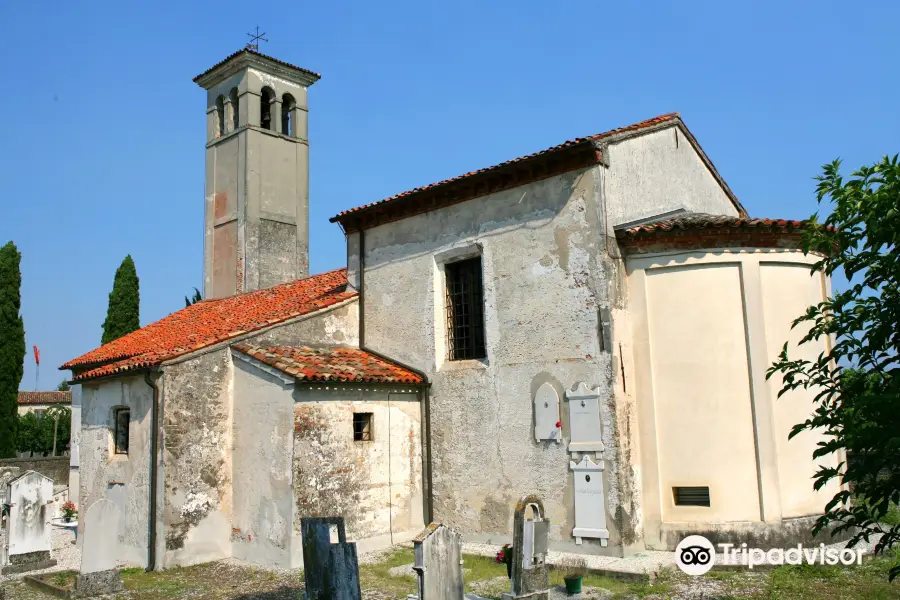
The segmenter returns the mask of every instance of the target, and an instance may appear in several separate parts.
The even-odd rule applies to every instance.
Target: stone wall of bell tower
[[[307,89],[319,79],[319,75],[249,50],[242,50],[195,78],[196,83],[207,90],[206,189],[203,298],[212,299],[264,288],[308,276],[309,145],[307,123]]]

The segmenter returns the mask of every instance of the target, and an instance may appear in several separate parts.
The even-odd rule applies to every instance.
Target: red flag
[[[40,352],[37,346],[35,345],[34,344],[33,348],[35,360],[37,365],[41,364],[40,363]]]

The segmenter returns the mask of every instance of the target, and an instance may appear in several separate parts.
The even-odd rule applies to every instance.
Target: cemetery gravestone
[[[581,381],[575,391],[566,391],[565,395],[569,405],[569,414],[571,437],[571,441],[568,447],[569,453],[580,452],[603,452],[605,447],[601,439],[602,434],[599,407],[599,388],[590,389]]]
[[[555,441],[558,445],[561,441],[561,432],[559,414],[559,395],[552,385],[545,382],[538,389],[534,398],[535,432],[535,439],[539,442],[545,440]]]
[[[80,573],[76,579],[74,597],[84,597],[118,592],[125,589],[117,568],[118,544],[118,526],[122,515],[117,505],[109,500],[99,500],[88,508],[83,518],[84,525],[82,559]]]
[[[306,600],[360,600],[361,594],[359,579],[357,550],[355,543],[347,543],[343,517],[313,517],[301,519],[301,531],[303,550],[305,595]]]
[[[28,471],[22,475],[10,480],[7,474],[4,509],[6,513],[3,547],[0,551],[0,573],[10,574],[51,567],[57,562],[50,558],[51,548],[51,526],[53,495],[53,483],[51,479],[34,471]]]
[[[549,521],[544,518],[545,513],[542,501],[535,495],[529,495],[522,498],[518,503],[515,510],[514,525],[512,576],[511,580],[512,592],[501,595],[503,600],[516,600],[526,598],[536,600],[549,600],[549,567],[546,562],[548,547]],[[526,512],[532,510],[532,518],[528,520]]]
[[[605,511],[603,476],[603,463],[596,464],[587,456],[583,456],[580,464],[570,460],[570,467],[573,472],[575,504],[575,525],[573,532],[577,544],[581,544],[584,537],[600,539],[603,547],[607,547],[609,535]]]
[[[463,600],[464,592],[462,571],[461,538],[460,534],[442,524],[432,523],[414,540],[415,563],[413,568],[418,575],[418,600]]]

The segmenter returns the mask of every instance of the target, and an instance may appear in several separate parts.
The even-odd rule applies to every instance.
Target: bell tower
[[[317,74],[248,49],[242,49],[192,80],[207,91],[206,183],[203,298],[212,299],[268,287],[308,276],[309,146],[307,128],[307,89],[321,77]]]

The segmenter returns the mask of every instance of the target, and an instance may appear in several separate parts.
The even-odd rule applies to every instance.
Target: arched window
[[[274,92],[268,88],[263,88],[261,93],[260,102],[260,126],[265,129],[273,129],[271,119],[271,105],[275,97]]]
[[[239,109],[239,101],[238,92],[237,88],[233,88],[230,93],[231,106],[232,116],[231,114],[232,122],[232,128],[237,129],[239,125],[240,112]]]
[[[296,136],[294,119],[294,111],[296,107],[296,103],[294,99],[290,94],[287,93],[282,96],[282,122],[281,133],[287,136],[294,137]]]
[[[222,136],[225,132],[225,120],[224,97],[220,95],[216,101],[216,125],[217,137]]]

